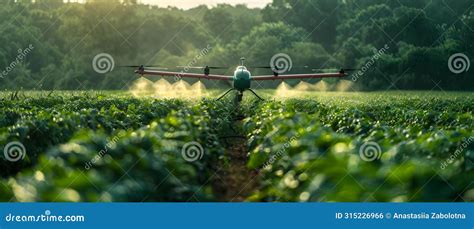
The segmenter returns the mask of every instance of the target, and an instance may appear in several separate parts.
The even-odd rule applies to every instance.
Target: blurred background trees
[[[308,65],[321,68],[361,67],[371,60],[377,52],[387,45],[389,47],[355,83],[358,89],[369,90],[403,89],[446,90],[474,90],[474,69],[458,75],[453,74],[448,67],[448,58],[455,53],[463,53],[470,58],[474,58],[474,5],[471,0],[458,0],[454,2],[421,0],[384,1],[380,0],[276,0],[262,9],[250,9],[243,5],[234,6],[223,4],[212,8],[201,6],[187,10],[170,7],[164,8],[139,4],[135,0],[118,1],[90,0],[83,4],[59,0],[14,1],[4,0],[0,12],[0,88],[12,90],[21,89],[125,89],[136,78],[130,69],[121,69],[118,65],[137,65],[142,64],[166,66],[187,65],[222,65],[230,68],[218,73],[231,74],[240,57],[247,57],[247,65],[268,65],[272,56],[278,53],[290,54],[294,66]],[[107,53],[113,56],[116,68],[111,72],[101,75],[92,69],[92,59],[99,53]],[[35,48],[16,64],[19,51],[27,48],[30,44]],[[200,58],[196,58],[205,47],[211,47],[210,52]],[[292,72],[297,73],[309,72],[304,69],[293,68]],[[272,74],[264,70],[254,70],[254,74]],[[5,72],[14,61],[15,67]]]

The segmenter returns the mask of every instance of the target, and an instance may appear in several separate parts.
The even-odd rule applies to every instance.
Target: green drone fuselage
[[[233,80],[233,87],[234,89],[239,91],[242,92],[248,89],[250,89],[251,83],[251,73],[243,66],[238,66],[234,73]]]

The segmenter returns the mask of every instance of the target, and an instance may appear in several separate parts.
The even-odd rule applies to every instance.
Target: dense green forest
[[[126,89],[136,77],[131,69],[121,68],[120,65],[136,65],[143,64],[165,66],[188,65],[206,65],[229,66],[229,70],[222,70],[218,73],[231,74],[240,57],[246,57],[248,65],[268,65],[272,56],[278,53],[287,53],[291,58],[294,66],[310,65],[316,68],[350,67],[363,68],[364,72],[351,76],[357,90],[415,89],[434,90],[474,90],[474,69],[468,70],[460,74],[455,74],[448,68],[448,60],[453,54],[461,53],[470,58],[474,57],[474,2],[470,0],[445,1],[441,0],[275,0],[263,9],[250,9],[243,5],[232,6],[223,4],[212,8],[201,6],[191,9],[163,8],[139,4],[132,0],[124,1],[89,1],[85,4],[65,3],[61,0],[2,0],[0,11],[0,88],[9,90],[26,89]],[[101,53],[109,53],[114,59],[114,70],[105,74],[96,73],[91,64],[95,56]],[[307,70],[294,67],[292,72],[303,72]],[[253,73],[266,74],[272,73],[261,70]]]

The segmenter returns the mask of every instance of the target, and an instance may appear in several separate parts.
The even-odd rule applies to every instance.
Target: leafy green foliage
[[[465,93],[411,93],[306,93],[304,97],[277,101],[245,100],[238,110],[228,101],[202,100],[193,104],[188,101],[173,100],[137,99],[119,94],[105,93],[70,95],[63,93],[35,96],[27,94],[16,100],[9,99],[5,93],[1,103],[0,146],[12,141],[20,141],[26,148],[26,159],[16,162],[8,162],[1,154],[2,178],[0,184],[0,201],[213,201],[217,199],[212,179],[230,163],[226,148],[220,138],[233,134],[232,127],[247,133],[249,154],[247,168],[259,171],[259,186],[247,200],[256,201],[473,201],[474,160],[473,117],[474,97]],[[193,141],[201,144],[204,150],[202,158],[192,162],[186,161],[182,154],[183,145]],[[364,160],[360,153],[361,148],[371,141],[380,147],[379,155],[372,161]],[[242,126],[233,126],[236,116],[246,115]]]
[[[110,95],[95,95],[97,99],[93,99],[92,95],[86,94],[81,96],[59,96],[30,98],[18,101],[3,100],[2,116],[7,117],[1,132],[0,144],[4,145],[12,141],[20,141],[26,147],[26,158],[18,162],[7,161],[2,153],[2,176],[9,176],[10,180],[1,182],[2,200],[33,201],[199,201],[212,200],[214,197],[208,181],[222,156],[223,150],[217,134],[226,124],[226,118],[216,118],[228,112],[219,102],[205,100],[195,106],[176,100],[135,99]],[[197,142],[203,146],[202,159],[190,163],[182,155],[182,147],[189,142]]]
[[[27,159],[17,164],[1,162],[3,168],[0,174],[4,176],[17,172],[20,168],[36,163],[38,156],[50,147],[54,145],[68,141],[77,132],[81,130],[102,131],[109,134],[119,130],[134,129],[144,125],[159,117],[164,117],[172,110],[184,105],[181,101],[173,100],[165,102],[161,101],[143,101],[136,99],[100,99],[104,97],[99,95],[99,99],[92,99],[92,95],[87,95],[80,96],[54,96],[24,99],[19,101],[11,100],[1,100],[0,105],[1,109],[0,114],[2,121],[0,126],[2,133],[0,137],[0,144],[4,145],[12,141],[21,141],[28,152]]]
[[[244,125],[249,135],[250,158],[248,168],[260,170],[263,175],[261,188],[248,199],[255,201],[454,201],[472,201],[472,182],[474,175],[472,164],[473,142],[473,97],[465,94],[431,95],[421,93],[408,96],[397,94],[376,94],[362,95],[352,94],[348,97],[334,95],[308,100],[295,99],[282,102],[266,102],[259,105],[254,116],[247,118]],[[360,155],[362,144],[373,141],[380,147],[379,158],[372,161],[365,161]]]
[[[456,53],[463,53],[472,59],[474,55],[472,42],[474,26],[472,0],[459,0],[448,4],[442,1],[414,0],[410,1],[360,0],[275,0],[263,9],[250,9],[243,5],[233,6],[222,4],[212,8],[201,6],[187,10],[168,8],[151,7],[131,1],[88,1],[84,4],[62,2],[55,0],[32,1],[25,0],[6,2],[0,10],[0,42],[5,45],[0,48],[0,89],[68,89],[72,90],[95,89],[122,89],[130,84],[132,71],[117,66],[144,64],[166,66],[186,66],[189,62],[196,66],[214,65],[229,66],[228,71],[218,71],[214,73],[231,74],[240,57],[246,57],[249,65],[267,65],[274,54],[283,53],[290,55],[295,66],[307,65],[322,68],[362,68],[374,56],[374,52],[388,45],[389,49],[355,83],[356,88],[364,90],[409,89],[439,90],[438,86],[443,90],[472,90],[474,83],[472,71],[457,75],[450,73],[447,62],[450,56]],[[94,71],[91,65],[94,56],[101,53],[109,53],[114,59],[116,68],[111,72],[102,75]],[[19,63],[15,61],[19,49],[24,49],[30,45],[35,48]],[[206,47],[212,48],[205,56],[196,60],[196,56]],[[308,69],[293,68],[292,73],[307,73]],[[272,74],[268,71],[251,70],[255,74]],[[274,82],[265,82],[260,86],[269,87],[274,86]],[[13,70],[2,73],[16,62]],[[210,87],[216,84],[204,82]]]

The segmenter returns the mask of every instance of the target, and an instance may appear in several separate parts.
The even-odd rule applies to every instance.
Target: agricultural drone
[[[264,66],[248,67],[255,69],[260,68],[267,69],[271,69],[274,75],[267,75],[253,76],[246,66],[244,66],[245,58],[241,58],[241,63],[235,70],[232,76],[225,75],[211,74],[211,69],[229,69],[226,67],[216,67],[212,66],[198,67],[184,67],[190,69],[202,69],[204,73],[196,73],[163,71],[169,68],[165,68],[154,66],[124,66],[129,67],[137,68],[136,73],[142,76],[147,75],[153,75],[174,77],[178,79],[185,78],[231,81],[233,86],[217,99],[219,100],[230,92],[234,90],[238,92],[237,97],[238,101],[242,100],[244,90],[251,92],[260,99],[262,99],[255,91],[251,89],[251,82],[254,81],[275,80],[296,79],[328,78],[340,78],[348,76],[347,71],[357,70],[355,69],[342,69],[338,70],[332,69],[312,69],[313,71],[320,70],[329,70],[334,72],[324,73],[296,74],[281,74],[286,71],[282,71],[284,66]],[[301,66],[304,68],[310,68],[307,66]],[[184,66],[177,66],[182,67]]]

